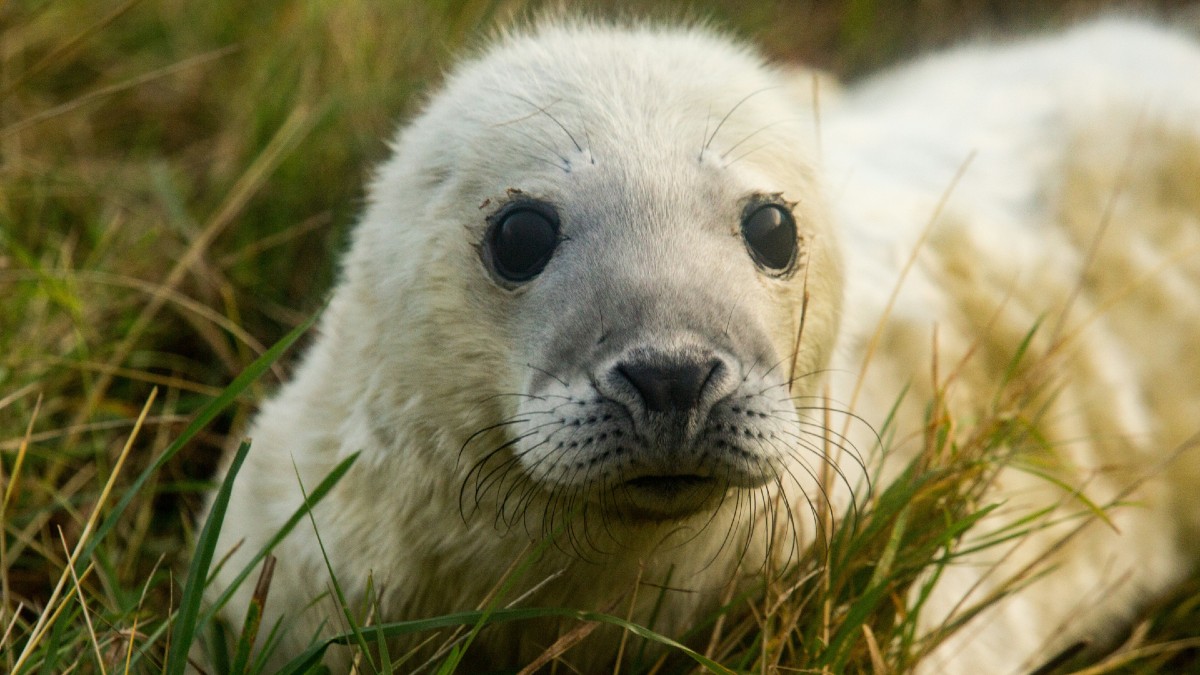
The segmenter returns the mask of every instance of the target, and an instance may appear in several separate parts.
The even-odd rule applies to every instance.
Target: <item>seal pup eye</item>
[[[510,282],[525,282],[537,276],[546,266],[559,242],[559,228],[557,220],[552,213],[548,213],[541,209],[525,206],[520,206],[500,214],[493,222],[486,238],[489,260],[497,275]]]
[[[790,269],[796,257],[797,241],[797,230],[795,221],[789,210],[778,204],[760,204],[749,207],[742,219],[741,232],[752,257],[759,266],[770,271],[781,273]]]

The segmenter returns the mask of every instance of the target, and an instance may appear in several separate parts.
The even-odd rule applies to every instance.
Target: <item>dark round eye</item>
[[[531,208],[517,208],[502,215],[493,224],[489,234],[490,258],[496,273],[508,281],[521,282],[531,279],[540,273],[549,261],[558,243],[558,223],[549,215]]]
[[[758,265],[770,271],[781,272],[788,270],[796,257],[797,241],[796,224],[792,215],[786,208],[777,204],[767,204],[751,208],[743,217],[741,229],[743,237],[752,256]]]

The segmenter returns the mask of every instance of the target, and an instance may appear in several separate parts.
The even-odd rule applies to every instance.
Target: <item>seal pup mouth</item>
[[[626,516],[641,520],[666,520],[684,517],[709,508],[722,497],[725,491],[716,477],[693,474],[643,475],[620,483],[620,492]]]
[[[676,496],[683,492],[700,487],[712,486],[716,481],[712,477],[686,474],[684,475],[659,475],[643,476],[625,481],[624,485],[637,490],[659,495],[668,498]]]

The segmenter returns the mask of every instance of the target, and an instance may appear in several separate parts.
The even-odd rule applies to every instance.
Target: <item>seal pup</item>
[[[865,466],[893,476],[926,424],[921,396],[935,357],[942,372],[960,371],[947,404],[966,418],[993,396],[996,377],[1040,315],[1058,310],[1072,342],[1045,431],[1065,474],[1103,502],[1134,481],[1110,466],[1151,466],[1185,436],[1200,393],[1194,359],[1173,370],[1163,351],[1200,339],[1196,257],[1130,291],[1141,308],[1165,299],[1178,303],[1153,315],[1114,303],[1123,286],[1091,266],[1098,260],[1146,272],[1198,234],[1195,184],[1165,198],[1150,177],[1116,211],[1137,213],[1136,223],[1086,254],[1127,146],[1114,141],[1144,127],[1155,130],[1154,150],[1130,156],[1147,177],[1195,169],[1200,103],[1190,86],[1200,75],[1200,49],[1167,31],[1111,21],[1024,45],[955,51],[850,90],[816,114],[793,74],[766,65],[753,51],[703,29],[557,22],[508,36],[458,67],[395,141],[395,155],[379,169],[317,338],[291,381],[262,409],[249,434],[255,442],[235,485],[218,553],[238,546],[211,586],[212,598],[286,520],[311,488],[354,451],[359,460],[314,512],[315,529],[299,527],[282,541],[265,620],[284,622],[276,658],[292,656],[315,634],[337,632],[339,612],[327,597],[332,572],[354,608],[373,604],[381,621],[442,615],[480,606],[516,560],[528,560],[522,603],[606,610],[635,597],[630,618],[676,638],[709,614],[737,580],[793,558],[814,540],[823,509],[839,510],[861,493]],[[1062,527],[1041,529],[1029,543],[948,571],[926,609],[931,627],[953,616],[963,598],[989,589],[988,568],[1007,573],[1057,547],[1062,559],[1038,583],[995,606],[929,660],[940,671],[1011,672],[1108,628],[1188,569],[1177,542],[1199,509],[1182,495],[1200,473],[1186,460],[1170,476],[1139,477],[1141,505],[1109,516],[1121,534],[1096,526],[1063,544]],[[510,666],[531,661],[558,637],[561,626],[548,621],[489,627],[469,652],[484,667]],[[996,498],[1030,510],[1064,503],[1062,489],[1014,468],[995,479]],[[853,413],[869,424],[846,424],[838,487],[822,484],[827,409]],[[621,635],[601,629],[566,658],[584,672],[596,672],[613,658]],[[897,449],[885,456],[846,458],[878,448],[874,434],[894,408]],[[224,611],[235,623],[251,593],[243,587]],[[659,584],[660,592],[632,594],[639,583]],[[1113,304],[1098,320],[1086,310]],[[1084,608],[1080,595],[1105,593]]]
[[[370,581],[380,592],[381,617],[396,619],[447,614],[477,607],[534,541],[562,529],[560,541],[544,550],[526,578],[546,581],[527,604],[601,609],[631,595],[638,580],[671,585],[653,628],[678,637],[717,605],[739,566],[761,568],[774,530],[792,527],[786,547],[812,539],[804,519],[776,520],[775,501],[788,501],[799,513],[818,491],[814,477],[821,457],[793,399],[814,396],[835,341],[841,282],[838,255],[811,159],[812,125],[801,104],[751,50],[699,30],[617,29],[576,22],[503,38],[481,57],[461,64],[395,142],[395,156],[380,168],[316,340],[290,383],[264,407],[250,432],[254,447],[237,479],[219,550],[244,542],[212,585],[219,589],[302,502],[301,483],[311,489],[342,459],[359,450],[357,463],[313,514],[336,578],[358,607]],[[337,610],[312,598],[327,592],[330,576],[312,528],[299,528],[280,544],[266,620],[285,615],[288,626],[279,654],[291,654]],[[482,633],[476,659],[492,667],[532,660],[555,639],[559,627],[522,625]],[[587,672],[612,659],[621,635],[616,631],[570,661]],[[632,620],[649,623],[660,592],[640,592]],[[230,608],[245,607],[247,588]]]

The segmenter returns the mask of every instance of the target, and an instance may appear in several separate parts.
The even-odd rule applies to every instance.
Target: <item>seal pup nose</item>
[[[622,363],[616,366],[617,373],[631,384],[640,395],[647,412],[687,411],[697,407],[704,391],[713,376],[722,366],[720,359],[710,358],[706,359],[677,359],[664,362],[646,359]]]

